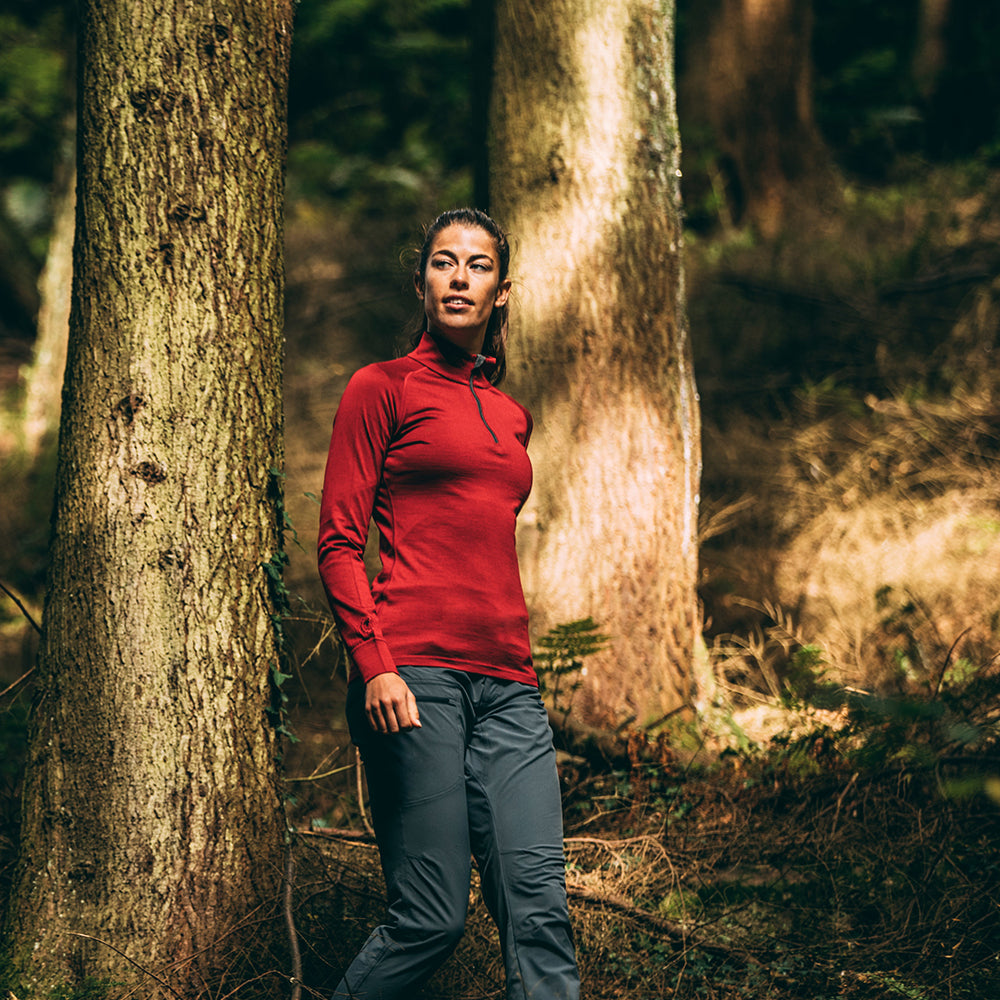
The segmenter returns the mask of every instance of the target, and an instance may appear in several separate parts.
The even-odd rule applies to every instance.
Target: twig
[[[313,836],[328,839],[336,839],[348,841],[360,841],[367,845],[374,843],[374,836],[366,831],[361,831],[344,828],[325,828],[323,829],[297,829],[296,833],[303,836]]]
[[[3,697],[19,684],[26,679],[33,673],[35,668],[32,667],[9,685],[2,691],[0,691],[0,697]]]
[[[577,843],[594,845],[609,848],[625,846],[637,843],[652,843],[662,850],[662,846],[656,838],[648,835],[641,835],[632,837],[611,839],[595,837],[564,837],[564,844],[571,844]]]
[[[634,905],[621,897],[599,893],[593,890],[567,886],[567,895],[571,898],[587,903],[593,903],[622,914],[663,934],[668,938],[677,941],[686,947],[693,948],[728,958],[738,958],[760,968],[767,968],[764,962],[745,950],[730,948],[723,945],[710,943],[686,931],[675,923]],[[769,970],[776,979],[784,978],[778,973]]]
[[[114,951],[143,974],[152,978],[176,997],[180,1000],[185,999],[164,980],[135,961],[115,946],[94,936],[80,932],[75,932],[71,931],[70,934],[77,937],[93,941]]]
[[[273,976],[283,979],[288,979],[286,975],[277,970],[269,970],[241,983],[237,987],[221,997],[220,1000],[228,1000],[249,985],[267,978]]]
[[[297,931],[294,920],[293,905],[293,888],[294,862],[292,848],[292,834],[289,830],[286,835],[284,879],[284,914],[291,955],[292,973],[291,981],[292,985],[291,1000],[301,1000],[302,963]]]
[[[952,657],[958,646],[962,638],[971,630],[971,626],[959,633],[950,647],[939,672],[934,685],[933,696],[935,699],[939,696],[943,681]]]
[[[908,294],[931,292],[940,289],[977,281],[992,277],[991,268],[981,265],[970,265],[928,273],[912,280],[891,282],[883,285],[878,289],[878,296],[883,299],[893,299]]]
[[[359,811],[361,816],[362,821],[369,835],[374,838],[375,834],[373,827],[368,818],[363,799],[362,774],[362,760],[359,748],[355,748],[356,760],[356,785]]]
[[[840,813],[844,798],[857,781],[859,772],[855,771],[837,799],[835,812],[831,823],[829,837],[832,839],[837,827]]]
[[[39,635],[41,635],[41,628],[32,616],[23,603],[7,586],[0,582],[0,588],[17,606],[28,621]]]
[[[569,898],[579,900],[586,903],[593,903],[626,915],[637,921],[665,934],[669,938],[686,943],[695,943],[687,932],[677,924],[641,908],[616,895],[601,893],[591,889],[574,886],[567,886],[567,894]]]
[[[309,775],[305,776],[289,777],[285,775],[284,780],[288,782],[293,782],[319,780],[347,769],[354,765],[349,764],[320,773],[321,769],[323,768],[334,759],[342,755],[344,751],[349,747],[347,746],[336,745],[330,752],[326,754]]]

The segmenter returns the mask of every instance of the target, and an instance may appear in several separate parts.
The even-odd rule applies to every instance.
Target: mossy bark
[[[492,209],[515,239],[511,389],[531,407],[537,424],[530,448],[536,475],[532,498],[522,516],[519,540],[526,591],[536,634],[556,624],[592,615],[613,638],[609,649],[589,663],[583,691],[589,716],[604,721],[630,713],[645,723],[691,702],[692,661],[699,628],[695,596],[697,489],[700,465],[699,420],[684,308],[679,185],[679,145],[673,81],[673,3],[666,0],[499,0],[497,7],[491,174]]]
[[[282,832],[272,729],[268,723],[269,669],[278,659],[273,600],[263,565],[280,554],[281,537],[273,471],[282,462],[281,339],[283,280],[281,243],[287,69],[292,23],[292,0],[175,0],[153,5],[131,0],[88,0],[81,5],[79,180],[70,340],[62,408],[51,568],[25,790],[19,863],[6,926],[5,949],[33,993],[92,978],[113,980],[142,998],[161,995],[153,973],[184,997],[199,996],[253,935],[255,922],[276,897]]]

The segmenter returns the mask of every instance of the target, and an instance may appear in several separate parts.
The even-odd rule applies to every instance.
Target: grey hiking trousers
[[[578,1000],[579,984],[566,900],[560,795],[550,728],[536,687],[446,668],[403,666],[399,671],[417,699],[422,727],[408,732],[382,735],[371,730],[364,713],[364,683],[354,683],[349,688],[347,712],[351,732],[364,760],[374,822],[388,894],[388,914],[385,922],[374,930],[333,994],[334,1000],[413,1000],[418,988],[448,956],[462,935],[466,917],[473,854],[477,862],[485,901],[498,927],[506,975],[506,1000]]]

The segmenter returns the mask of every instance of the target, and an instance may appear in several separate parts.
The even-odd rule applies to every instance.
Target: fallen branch
[[[674,940],[687,945],[701,946],[681,925],[639,907],[617,894],[598,892],[592,889],[571,885],[566,887],[568,897],[585,903],[594,904],[624,915]],[[709,950],[719,946],[707,946]]]
[[[302,970],[302,963],[297,930],[295,925],[293,909],[293,892],[294,864],[291,834],[286,834],[285,853],[283,906],[290,951],[292,967],[292,974],[290,981],[292,985],[291,1000],[300,1000],[301,996]]]
[[[765,970],[776,980],[789,981],[787,977],[771,969],[757,957],[743,949],[708,942],[674,922],[637,906],[620,896],[608,893],[603,893],[577,886],[567,886],[567,897],[584,903],[596,905],[623,915],[644,926],[688,948],[693,948],[728,959],[743,961]]]
[[[25,617],[40,636],[42,631],[40,626],[34,619],[23,603],[7,586],[0,582],[0,589],[14,602]]]
[[[323,828],[321,829],[296,829],[296,834],[303,836],[312,836],[330,839],[359,842],[368,845],[375,845],[375,838],[366,831],[362,831],[345,828]]]

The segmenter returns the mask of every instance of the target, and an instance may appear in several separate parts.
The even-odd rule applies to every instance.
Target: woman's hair
[[[469,228],[477,228],[488,234],[494,241],[498,260],[499,283],[508,277],[510,257],[510,247],[507,235],[493,219],[483,211],[473,208],[459,208],[443,212],[426,229],[414,271],[414,278],[422,287],[433,241],[439,233],[453,224]],[[483,354],[496,359],[496,363],[486,376],[493,385],[498,385],[506,375],[506,344],[508,332],[508,304],[493,308],[484,337]],[[422,311],[418,323],[414,324],[410,339],[411,348],[416,346],[427,326]]]

